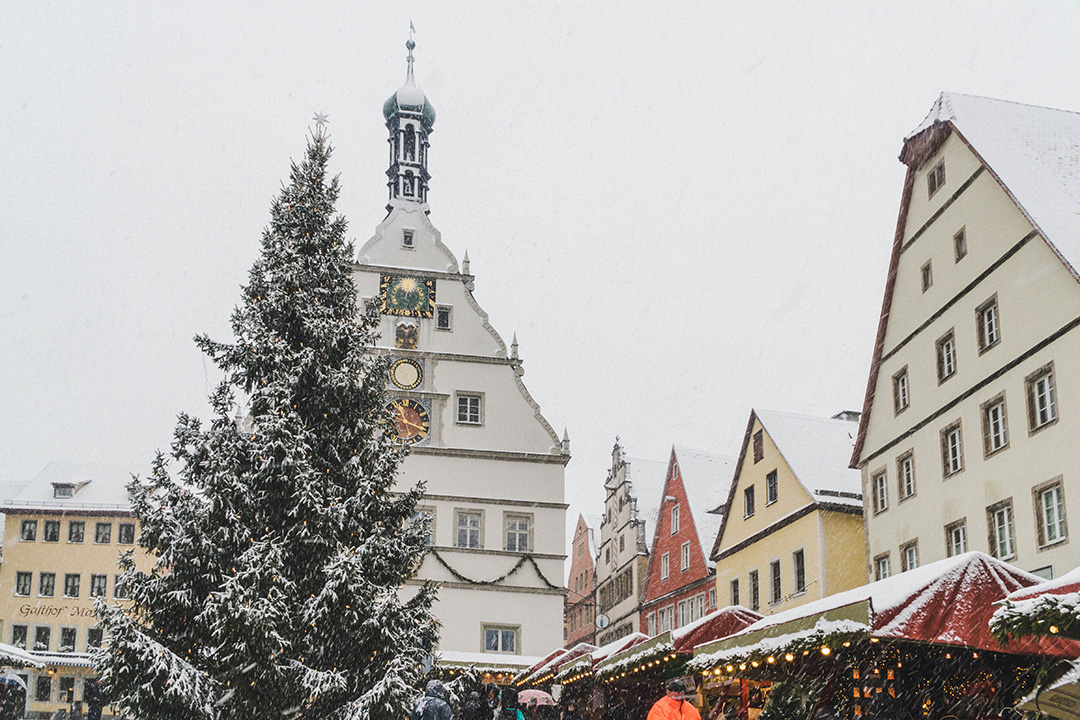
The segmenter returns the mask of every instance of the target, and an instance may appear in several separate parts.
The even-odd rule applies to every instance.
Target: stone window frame
[[[521,655],[521,625],[515,625],[504,623],[481,623],[481,652],[487,652],[511,655]],[[487,636],[489,631],[497,633],[497,641],[498,649],[488,649]],[[514,640],[514,647],[511,651],[503,649],[505,636],[504,633],[512,633]]]
[[[766,479],[765,483],[766,491],[766,507],[778,501],[778,470],[775,469],[766,474]]]
[[[899,550],[901,562],[901,572],[906,572],[915,569],[919,567],[919,556],[918,539],[913,539],[901,544]],[[914,550],[914,564],[909,563],[909,551]]]
[[[769,561],[769,605],[774,606],[783,602],[784,598],[782,584],[782,563],[779,557]]]
[[[907,365],[906,365],[892,375],[892,382],[894,406],[894,415],[898,415],[910,407],[911,401],[911,388]]]
[[[932,260],[927,260],[921,267],[920,271],[921,289],[922,293],[926,292],[933,286],[932,265]]]
[[[507,551],[523,553],[530,553],[535,551],[534,538],[535,521],[533,513],[511,512],[503,512],[503,549]],[[527,528],[524,532],[526,544],[526,550],[519,549],[511,550],[509,546],[510,524],[512,520],[525,520],[527,524]],[[519,545],[522,531],[518,529],[514,531],[517,536]]]
[[[1057,423],[1059,419],[1059,408],[1057,398],[1058,394],[1055,374],[1054,361],[1047,363],[1025,377],[1025,393],[1028,415],[1028,437]],[[1039,409],[1036,403],[1039,396],[1035,393],[1039,381],[1049,377],[1049,391],[1048,395],[1052,417],[1042,423],[1038,423]]]
[[[1063,476],[1060,475],[1050,480],[1032,488],[1033,502],[1036,518],[1038,551],[1054,548],[1069,543],[1066,497],[1065,499]],[[1051,541],[1047,537],[1043,507],[1043,495],[1055,489],[1060,493],[1060,524],[1063,528],[1061,537]]]
[[[793,593],[793,597],[802,595],[807,592],[806,569],[806,560],[805,547],[796,548],[792,553]]]
[[[485,545],[485,510],[477,508],[456,507],[454,510],[453,543],[453,547],[460,549],[484,549]],[[460,521],[462,515],[474,515],[479,517],[478,525],[475,528],[477,531],[478,543],[475,547],[470,543],[462,545],[459,541],[459,533],[462,528],[469,532],[474,528],[471,524],[463,526]]]
[[[412,250],[416,250],[415,239],[415,228],[402,228],[402,238],[401,247],[405,249]]]
[[[887,468],[883,466],[871,473],[870,480],[870,497],[872,514],[876,516],[889,510]]]
[[[13,590],[13,594],[17,597],[30,597],[33,591],[33,571],[17,571],[15,574],[15,581]],[[20,586],[25,585],[25,592],[20,592]]]
[[[938,386],[956,376],[958,368],[957,355],[957,346],[955,338],[955,328],[951,328],[938,339],[935,344],[936,350],[936,365]],[[946,360],[951,359],[951,371],[947,368]],[[951,348],[951,358],[947,355],[946,350],[947,347]]]
[[[996,292],[977,307],[975,312],[976,320],[976,336],[980,355],[1000,345],[1002,337],[1001,315]],[[990,326],[992,326],[994,338],[990,341],[989,334]],[[988,322],[987,318],[992,318],[992,322]]]
[[[914,459],[914,452],[912,448],[898,456],[896,462],[897,476],[898,504],[903,502],[917,495],[917,480]],[[906,492],[905,476],[910,474],[910,492]],[[905,465],[910,469],[910,473],[905,472]]]
[[[741,601],[740,590],[740,578],[734,578],[729,581],[729,597],[731,606],[739,606]]]
[[[873,568],[875,581],[885,579],[891,576],[891,553],[888,551],[881,553],[873,558]],[[882,575],[882,569],[886,572]]]
[[[953,557],[964,553],[968,551],[969,545],[966,521],[966,517],[952,522],[944,526],[944,530],[946,550],[946,557]],[[957,539],[962,547],[957,548]]]
[[[484,426],[485,420],[485,393],[477,391],[471,391],[460,390],[455,391],[454,410],[455,424],[464,427],[480,427]],[[463,399],[476,400],[477,404],[477,416],[478,420],[474,421],[470,419],[472,414],[472,407],[468,408],[463,421],[462,408],[461,402]]]
[[[437,304],[435,310],[435,321],[434,326],[436,331],[449,332],[453,331],[453,306],[445,304]],[[445,326],[442,322],[444,312],[445,312],[446,322]]]
[[[968,255],[968,249],[966,235],[966,225],[953,235],[953,245],[955,264]]]
[[[944,187],[946,181],[945,166],[944,158],[940,158],[927,172],[927,179],[928,199],[933,198],[936,193]]]
[[[999,560],[1008,561],[1018,556],[1015,528],[1015,512],[1013,498],[1009,497],[991,505],[986,508],[988,539],[988,545],[991,555]],[[1005,556],[1001,556],[998,538],[997,514],[1005,509],[1008,513],[1009,543],[1011,547],[1011,553]]]
[[[980,405],[980,413],[982,433],[984,458],[988,458],[1008,449],[1010,443],[1009,439],[1007,410],[1005,392],[1002,391]],[[992,441],[994,437],[991,433],[992,427],[990,416],[990,411],[1000,406],[1001,410],[1001,432],[1003,436],[1003,443],[997,448],[992,447]]]
[[[940,438],[943,480],[961,474],[965,467],[963,450],[964,446],[962,430],[962,420],[958,419],[943,428],[940,432]],[[953,445],[950,439],[955,430],[958,440],[955,468],[953,461],[952,449]]]
[[[760,576],[759,569],[755,567],[748,571],[748,596],[750,600],[750,609],[756,612],[760,610],[761,605],[760,600]]]
[[[756,511],[755,484],[751,484],[744,488],[743,497],[744,495],[744,520],[753,516]]]

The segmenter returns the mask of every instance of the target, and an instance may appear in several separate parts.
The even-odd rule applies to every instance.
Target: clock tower
[[[399,469],[402,487],[425,482],[425,496],[418,510],[430,520],[430,547],[412,583],[434,580],[441,586],[435,612],[442,625],[438,653],[441,664],[474,664],[478,669],[523,667],[562,644],[565,542],[564,468],[570,457],[568,439],[558,437],[521,381],[525,370],[514,342],[509,349],[474,298],[468,256],[460,263],[429,219],[428,141],[436,118],[433,107],[414,79],[413,41],[409,39],[406,83],[385,102],[383,112],[389,134],[388,214],[358,253],[354,277],[365,312],[379,319],[381,339],[376,351],[390,356],[388,411],[409,454]]]

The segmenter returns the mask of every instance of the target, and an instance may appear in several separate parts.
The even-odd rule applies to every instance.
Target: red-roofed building
[[[581,643],[596,644],[595,619],[596,612],[594,594],[596,579],[596,547],[594,527],[598,525],[598,520],[591,521],[583,515],[579,515],[571,547],[571,564],[567,584],[568,589],[564,614],[565,634],[565,648],[571,648]]]

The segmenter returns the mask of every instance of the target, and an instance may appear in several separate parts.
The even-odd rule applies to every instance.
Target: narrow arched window
[[[402,182],[403,184],[403,194],[406,196],[413,196],[414,192],[414,177],[410,170],[404,174]]]
[[[404,133],[404,150],[403,154],[405,160],[415,162],[416,152],[416,135],[413,125],[407,124]]]

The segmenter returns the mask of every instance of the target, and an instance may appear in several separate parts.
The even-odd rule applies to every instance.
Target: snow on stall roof
[[[1049,594],[1066,594],[1080,591],[1080,566],[1054,579],[1044,581],[1037,585],[1015,591],[1008,596],[1009,600],[1019,600],[1038,597]]]
[[[627,477],[630,484],[631,496],[636,499],[637,511],[637,520],[646,522],[644,530],[647,547],[651,550],[656,521],[659,516],[663,490],[667,474],[668,463],[638,458],[627,458],[628,467]]]
[[[724,505],[730,489],[737,461],[732,457],[676,446],[673,450],[678,461],[687,501],[699,539],[700,545],[706,556],[708,566],[715,565],[708,558],[722,522],[722,514],[709,512],[709,509]],[[651,532],[656,531],[653,525]]]
[[[798,480],[816,501],[862,507],[860,470],[848,468],[860,424],[856,421],[814,417],[778,411],[754,409],[755,414]]]
[[[533,656],[527,656],[493,653],[453,651],[445,650],[439,650],[435,652],[437,661],[447,665],[460,666],[474,666],[481,669],[486,668],[509,668],[524,669],[534,665],[544,658]]]
[[[126,487],[130,481],[132,473],[148,472],[149,468],[136,465],[67,462],[54,460],[10,498],[0,498],[0,505],[10,509],[44,510],[63,509],[107,509],[127,511],[131,508]],[[72,497],[58,498],[54,496],[54,485],[70,485],[76,487]]]
[[[905,139],[910,139],[938,123],[951,122],[1011,192],[1032,221],[1076,273],[1080,268],[1080,113],[956,93],[941,93],[925,120]]]
[[[590,657],[594,666],[598,663],[609,657],[637,644],[650,640],[649,636],[639,632],[634,632],[598,648],[590,653]]]

